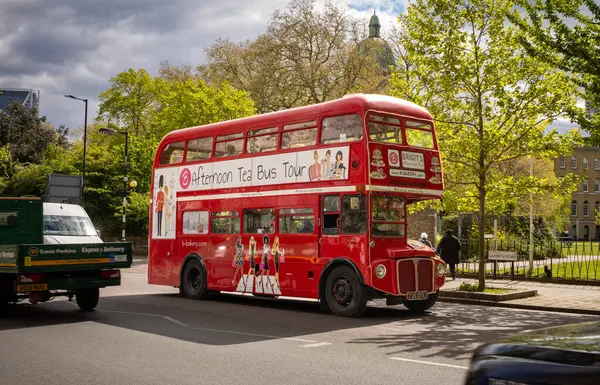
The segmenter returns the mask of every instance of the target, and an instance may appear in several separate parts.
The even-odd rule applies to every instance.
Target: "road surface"
[[[471,353],[481,343],[516,331],[598,318],[584,316],[439,303],[425,316],[411,316],[402,306],[386,307],[382,304],[373,304],[362,319],[348,319],[320,313],[316,304],[308,301],[271,300],[231,295],[221,295],[206,301],[195,301],[179,298],[173,288],[146,285],[146,265],[138,265],[123,274],[122,287],[104,289],[97,312],[80,313],[73,302],[62,300],[33,306],[15,305],[0,321],[0,384],[56,385],[177,384],[255,384],[260,385],[297,384],[342,384],[355,385],[378,384],[462,384]]]

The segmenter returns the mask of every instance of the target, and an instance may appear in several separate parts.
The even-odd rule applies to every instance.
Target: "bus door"
[[[366,242],[367,216],[367,200],[363,194],[353,193],[341,195],[326,195],[322,197],[321,206],[321,221],[319,242],[320,246],[319,256],[324,264],[333,258],[345,258],[351,260],[361,268],[368,265]]]

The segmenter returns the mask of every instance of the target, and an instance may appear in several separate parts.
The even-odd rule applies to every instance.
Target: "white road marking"
[[[427,361],[417,360],[398,357],[391,357],[390,359],[394,360],[403,361],[407,362],[424,364],[438,366],[453,368],[458,369],[466,370],[469,368],[468,367],[456,365],[446,364]]]
[[[331,343],[327,342],[316,342],[318,343],[314,343],[300,346],[302,348],[311,348],[324,346],[331,345]]]
[[[161,318],[176,324],[180,326],[186,327],[194,330],[205,331],[229,334],[241,335],[255,337],[259,337],[263,338],[276,340],[280,339],[308,343],[317,343],[317,341],[313,340],[289,337],[284,337],[252,333],[234,331],[219,329],[198,327],[190,326],[182,322],[171,317],[158,314],[145,313],[110,310],[102,310],[102,312],[133,315],[139,315],[144,316]]]

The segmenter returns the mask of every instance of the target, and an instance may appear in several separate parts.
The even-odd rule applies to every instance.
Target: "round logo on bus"
[[[390,165],[395,165],[399,164],[399,156],[397,152],[391,152],[389,156],[389,161]]]
[[[191,181],[191,173],[189,169],[188,168],[184,168],[181,173],[180,176],[180,185],[183,189],[187,189],[190,185]]]

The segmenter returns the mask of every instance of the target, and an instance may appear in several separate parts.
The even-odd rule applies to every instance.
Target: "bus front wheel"
[[[359,279],[354,270],[347,266],[337,266],[327,277],[325,286],[326,294],[325,292],[326,301],[330,311],[335,315],[349,317],[357,317],[362,315],[366,309],[368,299],[366,288],[361,284]]]
[[[185,265],[182,277],[181,288],[185,297],[196,300],[204,298],[207,294],[206,275],[203,265],[197,259],[193,259]]]

